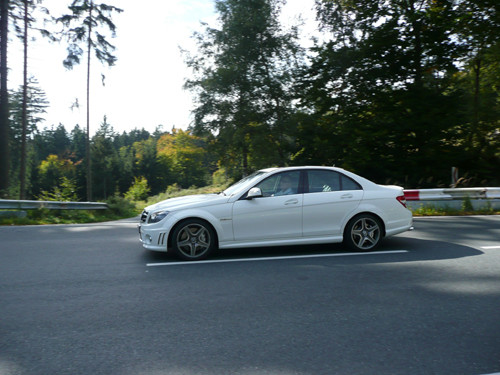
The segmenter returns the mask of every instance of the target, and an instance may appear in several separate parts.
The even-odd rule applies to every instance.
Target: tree
[[[157,194],[165,187],[162,183],[162,176],[167,172],[159,167],[157,156],[157,143],[156,139],[149,137],[148,139],[134,142],[132,146],[135,156],[135,161],[134,176],[142,176],[147,180],[153,194]]]
[[[35,136],[35,142],[39,150],[38,152],[41,159],[45,159],[48,155],[53,154],[65,158],[71,153],[71,140],[66,129],[65,129],[64,125],[60,123],[57,127],[52,126],[49,128],[45,128]]]
[[[113,128],[107,121],[106,115],[104,117],[100,127],[92,139],[92,157],[93,175],[97,177],[93,180],[93,190],[97,198],[103,198],[105,199],[114,194],[118,178],[117,173],[119,161],[117,152],[113,144],[113,139],[115,135]]]
[[[14,187],[14,183],[19,177],[19,198],[26,199],[26,194],[30,184],[30,180],[26,180],[26,176],[29,175],[29,166],[35,161],[29,159],[29,152],[33,157],[32,147],[33,149],[33,137],[36,133],[38,125],[45,120],[42,116],[49,104],[45,93],[38,85],[37,80],[31,77],[28,81],[28,85],[25,90],[24,83],[19,89],[11,94],[10,138],[11,168],[11,191]],[[23,182],[23,176],[26,181]],[[24,188],[23,192],[20,191]]]
[[[87,131],[86,144],[87,180],[87,200],[92,201],[92,182],[90,150],[90,88],[91,56],[92,50],[96,58],[102,63],[111,66],[116,62],[116,58],[113,54],[115,47],[107,41],[106,37],[103,33],[110,30],[112,38],[115,35],[116,27],[112,20],[111,16],[113,12],[121,13],[122,9],[102,3],[96,5],[93,0],[74,0],[69,7],[71,14],[64,15],[56,20],[66,26],[65,35],[69,43],[67,56],[63,63],[66,68],[70,69],[75,65],[79,64],[84,51],[80,46],[84,44],[86,49],[87,61],[87,76],[86,74],[87,86],[86,101],[87,105],[86,112],[87,122],[86,127]]]
[[[470,181],[469,184],[484,186],[488,183],[497,186],[500,182],[500,177],[497,171],[500,164],[500,42],[481,52],[481,57],[473,57],[464,66],[464,70],[454,77],[454,90],[463,93],[464,101],[463,115],[457,130],[461,136],[460,140],[463,151],[456,165],[462,171],[461,175],[467,175],[466,180]]]
[[[29,0],[24,0],[23,24],[24,24],[22,37],[23,41],[23,89],[22,112],[22,124],[21,147],[20,184],[20,190],[19,199],[25,199],[26,187],[25,188],[26,170],[26,151],[27,121],[27,112],[28,90],[28,30],[30,19],[28,16],[29,8]]]
[[[457,59],[462,47],[454,35],[455,17],[453,3],[446,0],[417,0],[397,1],[369,0],[361,3],[341,0],[317,1],[317,15],[322,27],[331,37],[315,46],[311,65],[306,71],[303,82],[304,112],[313,114],[310,121],[303,121],[307,132],[314,131],[315,123],[319,126],[327,140],[329,162],[351,169],[381,182],[394,181],[404,184],[437,183],[429,181],[430,176],[438,177],[442,184],[446,181],[455,156],[460,151],[454,133],[462,115],[463,99],[460,92],[451,90],[452,77],[458,72]],[[297,160],[312,155],[317,143],[303,145]],[[303,138],[308,141],[307,134],[302,133]],[[440,164],[434,163],[438,157]]]
[[[454,9],[457,14],[455,35],[463,46],[464,52],[461,56],[461,62],[469,72],[473,85],[467,91],[471,92],[470,99],[470,128],[467,139],[467,148],[473,152],[477,158],[484,149],[488,146],[485,135],[497,129],[491,129],[492,122],[487,119],[487,114],[493,112],[495,101],[494,97],[498,97],[498,90],[493,90],[488,96],[484,96],[484,89],[498,87],[498,79],[493,83],[495,75],[490,74],[497,67],[500,60],[500,5],[497,1],[487,0],[461,0],[456,2]],[[495,117],[498,121],[498,111]]]
[[[7,76],[8,72],[7,61],[8,30],[9,20],[9,0],[1,0],[0,5],[0,197],[5,195],[9,186],[9,166],[10,162],[9,157],[9,97],[7,83],[8,83]]]
[[[118,161],[117,169],[118,177],[116,182],[119,193],[125,193],[129,189],[131,185],[131,181],[134,181],[134,176],[135,156],[133,147],[130,145],[128,146],[123,146],[119,147],[118,152]],[[116,148],[116,142],[115,145]]]
[[[207,178],[206,168],[203,164],[206,151],[199,143],[200,139],[189,132],[174,128],[171,134],[165,134],[160,137],[157,143],[157,157],[164,170],[170,170],[171,174],[175,177],[175,182],[185,189],[191,186],[206,186]]]
[[[75,174],[76,176],[75,179],[78,187],[86,187],[86,170],[85,166],[86,144],[86,131],[77,124],[72,130],[70,134],[70,149],[71,157],[75,164],[76,169]],[[79,192],[81,200],[87,199],[86,189],[81,189]]]
[[[289,118],[293,108],[291,90],[293,76],[290,72],[300,54],[300,49],[297,43],[297,31],[294,27],[290,32],[284,32],[278,22],[281,0],[218,0],[215,7],[219,15],[220,29],[206,27],[204,34],[195,34],[198,46],[198,56],[188,56],[187,63],[193,70],[196,78],[186,81],[186,87],[194,92],[197,98],[193,130],[196,135],[206,136],[211,133],[215,134],[213,144],[219,155],[224,166],[238,174],[247,174],[253,166],[249,165],[249,154],[256,145],[251,142],[256,134],[267,133],[268,139],[273,146],[267,153],[267,162],[282,165],[286,163],[286,134],[290,123]]]
[[[28,67],[28,32],[34,19],[33,20],[33,15],[36,10],[41,8],[44,13],[48,15],[48,9],[39,7],[33,0],[17,0],[12,3],[17,4],[20,14],[13,13],[15,24],[17,30],[18,36],[23,42],[23,89],[22,102],[21,121],[22,127],[21,137],[20,166],[19,176],[20,186],[19,199],[25,199],[26,191],[26,156],[28,125],[28,92],[29,88]],[[55,41],[55,39],[50,32],[44,29],[37,29],[41,34]],[[16,21],[22,20],[22,27],[18,26]],[[39,4],[42,0],[38,0]],[[19,5],[18,1],[22,2]]]
[[[38,168],[39,169],[40,187],[41,192],[45,191],[46,192],[51,191],[60,186],[61,182],[64,182],[63,178],[72,181],[74,176],[74,164],[70,160],[62,158],[56,155],[51,154],[44,160],[40,164]]]
[[[143,177],[135,177],[132,185],[129,189],[124,196],[126,199],[134,201],[145,200],[147,199],[150,188],[148,187],[147,180]]]
[[[73,155],[71,151],[71,140],[64,126],[60,124],[56,127],[44,128],[43,130],[34,132],[32,141],[33,147],[33,155],[29,162],[32,164],[30,181],[31,183],[31,196],[37,196],[43,190],[49,191],[59,183],[60,175],[54,180],[50,178],[46,178],[41,175],[42,171],[40,166],[44,160],[49,160],[49,156],[54,155],[59,160],[69,161],[67,163],[73,165],[71,175],[66,176],[72,180],[74,177],[74,171],[73,167],[76,168],[78,163],[75,164]]]

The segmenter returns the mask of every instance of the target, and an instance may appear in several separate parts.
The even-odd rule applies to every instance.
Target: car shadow
[[[316,257],[327,257],[338,256],[337,260],[349,258],[349,263],[358,262],[366,263],[391,262],[406,262],[453,259],[482,255],[482,251],[471,247],[442,241],[419,239],[404,237],[392,237],[384,240],[374,251],[362,252],[354,252],[342,244],[305,245],[266,247],[259,247],[217,250],[209,257],[211,261],[224,260],[237,261],[238,259],[247,260],[254,258],[265,258],[288,257],[292,258],[312,255]],[[146,263],[181,262],[174,254],[144,250],[143,259]]]

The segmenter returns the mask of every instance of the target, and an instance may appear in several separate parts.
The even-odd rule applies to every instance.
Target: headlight
[[[156,223],[162,220],[166,217],[169,212],[170,211],[156,211],[158,212],[153,212],[150,217],[148,223]]]

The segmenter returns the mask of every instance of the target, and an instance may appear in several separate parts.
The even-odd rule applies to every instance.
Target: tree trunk
[[[478,138],[479,130],[479,118],[480,96],[480,84],[481,66],[482,60],[481,62],[481,57],[479,53],[474,62],[474,94],[473,117],[473,125],[471,141],[473,142],[475,138]],[[471,143],[471,147],[473,146]]]
[[[423,82],[423,75],[422,58],[423,52],[421,36],[422,30],[421,32],[422,27],[419,21],[414,21],[413,24],[414,34],[415,38],[414,65],[415,85],[419,92],[422,88]]]
[[[248,166],[248,155],[246,143],[244,145],[243,143],[242,154],[242,172],[244,177],[248,176],[249,175]]]
[[[419,17],[417,6],[415,0],[409,0],[406,4],[407,8],[405,9],[409,23],[411,24],[413,37],[413,65],[414,85],[419,91],[422,87],[423,81],[423,71],[422,62],[423,58],[422,35],[422,28],[423,26]]]
[[[92,182],[91,167],[90,144],[90,75],[91,53],[91,40],[92,24],[93,23],[89,22],[88,30],[87,71],[87,93],[86,97],[87,101],[86,112],[86,149],[87,171],[87,201],[92,201]],[[93,3],[94,2],[90,1],[89,16],[89,20],[93,19],[92,18],[92,13]]]
[[[6,196],[9,183],[9,170],[10,166],[9,149],[9,106],[8,99],[7,76],[8,72],[7,63],[8,24],[9,10],[9,0],[1,0],[0,7],[0,197],[4,197]]]
[[[26,149],[27,127],[27,109],[28,93],[27,95],[28,87],[27,71],[28,45],[28,0],[24,0],[24,27],[23,44],[24,50],[23,73],[23,91],[22,114],[22,124],[20,170],[20,188],[19,199],[22,200],[26,199]]]

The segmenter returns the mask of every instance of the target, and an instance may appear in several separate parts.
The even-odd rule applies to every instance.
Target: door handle
[[[349,193],[347,194],[343,194],[341,197],[341,199],[344,199],[353,198],[353,195]]]
[[[298,203],[298,199],[292,199],[285,201],[285,203],[283,204],[288,205],[296,204]]]

